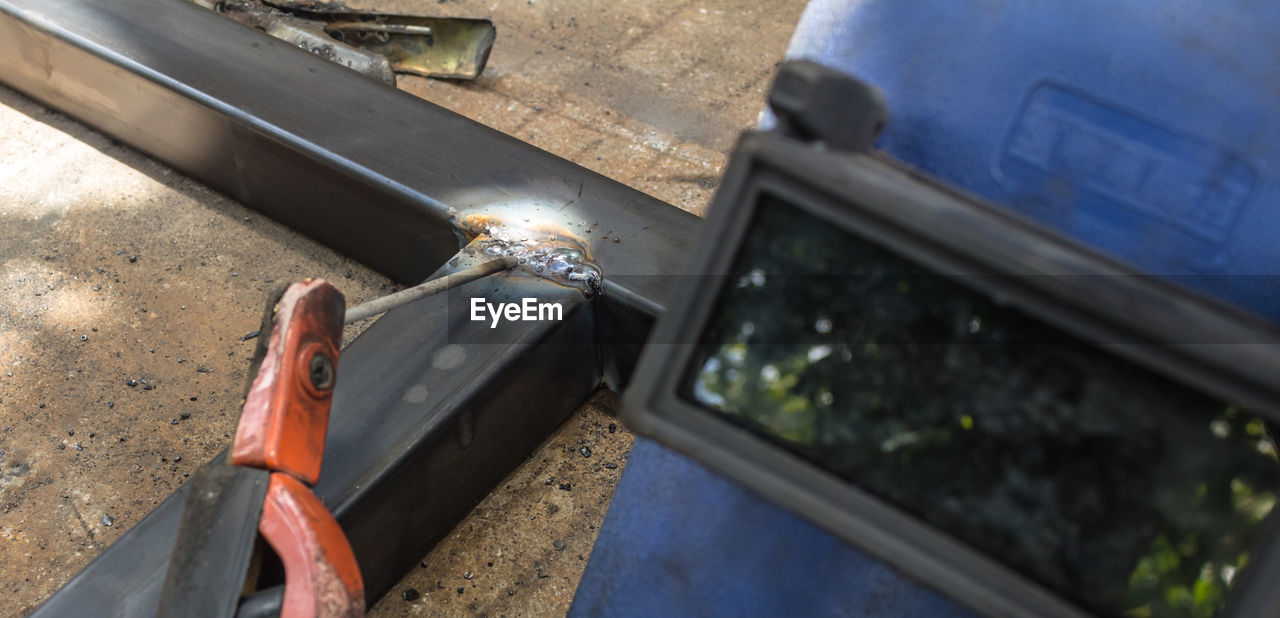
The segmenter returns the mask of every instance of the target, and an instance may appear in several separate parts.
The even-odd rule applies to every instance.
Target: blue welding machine
[[[880,90],[889,118],[874,147],[928,179],[998,207],[999,214],[945,205],[946,191],[929,189],[934,228],[966,222],[1015,230],[1023,220],[1106,258],[1054,263],[1074,274],[1133,273],[1147,292],[1167,283],[1223,306],[1201,313],[1169,300],[1169,325],[1210,313],[1247,329],[1215,331],[1193,341],[1160,339],[1162,347],[1210,349],[1230,374],[1232,344],[1265,343],[1231,333],[1262,333],[1280,320],[1280,289],[1273,275],[1280,264],[1280,198],[1272,165],[1280,162],[1280,6],[1256,0],[1078,0],[1070,3],[1027,0],[813,0],[802,17],[787,56],[835,68]],[[1241,462],[1261,452],[1253,472],[1223,472],[1223,498],[1237,510],[1222,517],[1217,538],[1172,514],[1163,524],[1136,517],[1126,533],[1091,529],[1079,539],[1044,538],[1065,561],[1102,562],[1095,575],[1124,581],[1090,581],[1088,572],[1040,567],[1036,554],[970,520],[945,520],[914,503],[908,489],[881,485],[817,450],[797,447],[804,430],[758,419],[738,423],[803,464],[826,469],[832,479],[857,485],[928,525],[894,528],[880,506],[859,507],[856,518],[827,517],[814,495],[742,474],[728,474],[685,440],[638,438],[574,601],[573,616],[966,616],[975,613],[1024,613],[1028,607],[1046,607],[1044,614],[1237,615],[1253,601],[1229,599],[1240,587],[1236,571],[1269,569],[1276,558],[1270,536],[1274,451],[1267,421],[1248,415],[1237,403],[1265,417],[1272,395],[1205,377],[1211,370],[1169,370],[1177,361],[1139,361],[1152,371],[1192,385],[1227,403],[1199,426],[1208,432],[1193,450],[1222,448],[1221,441],[1247,435]],[[703,373],[679,382],[682,392],[719,413],[731,413],[719,372],[735,352],[699,357]],[[1008,568],[985,591],[1020,598],[1012,606],[965,598],[968,546]],[[891,212],[852,225],[898,252]],[[1151,476],[1152,502],[1176,502],[1177,482]],[[1139,452],[1159,453],[1162,447],[1135,437],[1171,429],[1121,429]],[[936,540],[939,556],[897,560],[936,541],[931,527],[949,532]],[[969,432],[984,419],[957,412],[955,433]],[[787,202],[780,188],[752,212],[765,219],[772,202]],[[821,343],[806,348],[813,363],[832,353]],[[1086,507],[1063,507],[1063,518],[1087,518]],[[1210,499],[1193,497],[1176,511],[1189,513]],[[1151,341],[1129,339],[1103,341],[1139,349]],[[1113,574],[1101,554],[1126,559]],[[1217,552],[1192,562],[1191,555],[1211,544]],[[1043,532],[1075,529],[1066,524],[1044,524]],[[959,328],[988,333],[972,319]],[[878,193],[877,179],[858,185]],[[1089,533],[1109,544],[1090,546]],[[737,285],[750,288],[754,270]],[[1081,456],[1107,462],[1107,453]],[[905,529],[917,537],[894,540]]]

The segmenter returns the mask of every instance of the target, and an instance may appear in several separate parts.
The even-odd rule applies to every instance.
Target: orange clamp
[[[272,473],[259,525],[259,532],[284,563],[285,587],[281,618],[307,617],[352,618],[364,616],[364,594],[363,583],[355,557],[338,523],[309,488],[291,476],[281,473]]]
[[[324,279],[310,279],[290,285],[275,307],[266,353],[248,393],[232,448],[232,463],[287,473],[312,486],[319,477],[337,364],[345,303],[341,293]]]

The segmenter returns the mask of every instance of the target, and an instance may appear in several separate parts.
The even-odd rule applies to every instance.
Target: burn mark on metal
[[[589,298],[601,293],[603,281],[602,271],[589,257],[588,244],[565,229],[546,224],[514,223],[494,215],[468,215],[457,221],[460,231],[477,242],[486,255],[515,257],[525,271],[580,290]]]

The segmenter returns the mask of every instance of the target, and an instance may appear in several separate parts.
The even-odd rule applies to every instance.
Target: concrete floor
[[[91,560],[230,441],[253,344],[238,338],[256,328],[265,294],[277,283],[317,275],[335,281],[353,303],[391,291],[386,279],[68,119],[0,86],[0,614],[26,613]],[[455,84],[401,76],[402,88],[693,212],[703,212],[738,132],[753,123],[774,70],[804,3],[796,0],[617,2],[585,0],[379,0],[351,4],[380,10],[491,17],[500,31],[487,72],[475,83]],[[625,430],[610,431],[616,395],[601,391],[579,411],[371,610],[375,615],[561,615],[567,610],[632,443]],[[400,598],[411,587],[422,595],[416,602]],[[577,453],[581,445],[591,446],[590,459]]]

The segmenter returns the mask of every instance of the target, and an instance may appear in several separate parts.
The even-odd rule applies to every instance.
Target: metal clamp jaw
[[[235,616],[242,597],[253,593],[261,584],[268,545],[283,566],[284,587],[281,616],[363,616],[364,590],[356,558],[340,526],[310,489],[319,478],[341,337],[345,304],[342,294],[322,279],[311,279],[291,285],[269,303],[258,354],[229,461],[215,461],[203,467],[193,479],[157,615]]]

